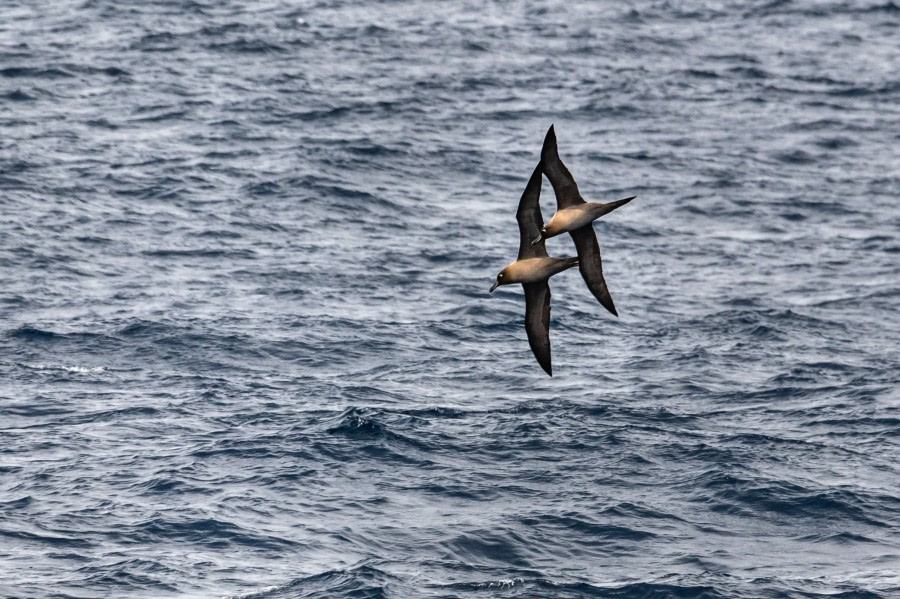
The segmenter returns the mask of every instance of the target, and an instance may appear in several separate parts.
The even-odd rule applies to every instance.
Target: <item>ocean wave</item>
[[[882,0],[716,4],[546,2],[541,4],[387,3],[124,2],[92,1],[7,10],[15,40],[2,43],[0,138],[2,329],[0,333],[1,596],[496,597],[891,597],[896,595],[898,318],[896,128],[896,4]],[[515,207],[551,122],[563,156],[585,199],[640,198],[596,222],[604,274],[621,316],[606,313],[573,270],[552,278],[552,379],[537,368],[524,331],[524,296],[518,285],[487,294],[495,273],[519,251]],[[553,185],[544,177],[541,206],[545,223],[555,208]],[[573,255],[570,235],[546,241],[550,255]]]

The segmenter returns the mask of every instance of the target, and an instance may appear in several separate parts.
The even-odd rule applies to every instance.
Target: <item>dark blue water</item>
[[[0,20],[0,597],[390,597],[830,598],[887,599],[900,594],[900,8],[892,1],[637,3],[512,2],[75,1],[3,3]],[[571,270],[553,278],[553,379],[535,363],[524,335],[522,289],[486,290],[518,249],[515,209],[549,124],[555,123],[562,155],[588,199],[639,198],[597,223],[607,279],[621,317],[610,317]],[[565,235],[547,242],[551,255],[573,254],[572,241]],[[544,217],[555,207],[545,182]]]

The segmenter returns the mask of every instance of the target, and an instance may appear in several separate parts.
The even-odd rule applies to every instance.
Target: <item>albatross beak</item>
[[[495,281],[493,285],[491,287],[489,291],[489,293],[492,293],[496,288],[499,284],[500,283]]]
[[[540,236],[531,242],[532,247],[542,241],[543,237],[543,235]]]

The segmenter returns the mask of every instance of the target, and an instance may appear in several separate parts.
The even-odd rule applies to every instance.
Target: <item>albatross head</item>
[[[514,282],[510,280],[507,272],[507,268],[505,268],[497,275],[496,280],[489,290],[489,293],[492,293],[498,286],[506,284],[510,284]]]
[[[532,247],[533,246],[539,243],[547,238],[548,227],[546,226],[541,229],[539,237],[538,237],[531,242]]]

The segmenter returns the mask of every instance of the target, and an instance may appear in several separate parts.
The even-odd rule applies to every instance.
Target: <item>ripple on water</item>
[[[897,204],[897,6],[892,2],[696,4],[638,3],[627,7],[555,0],[529,7],[431,3],[306,3],[227,2],[59,3],[8,13],[15,40],[0,46],[1,329],[0,339],[0,551],[2,596],[467,597],[896,597],[898,371]],[[640,198],[595,224],[607,279],[621,315],[614,319],[595,302],[576,272],[552,280],[553,379],[537,368],[526,341],[522,290],[511,286],[489,296],[490,282],[519,250],[514,210],[550,123],[585,199]],[[566,235],[546,241],[552,256],[575,251]],[[555,208],[551,184],[543,184],[543,219]]]

